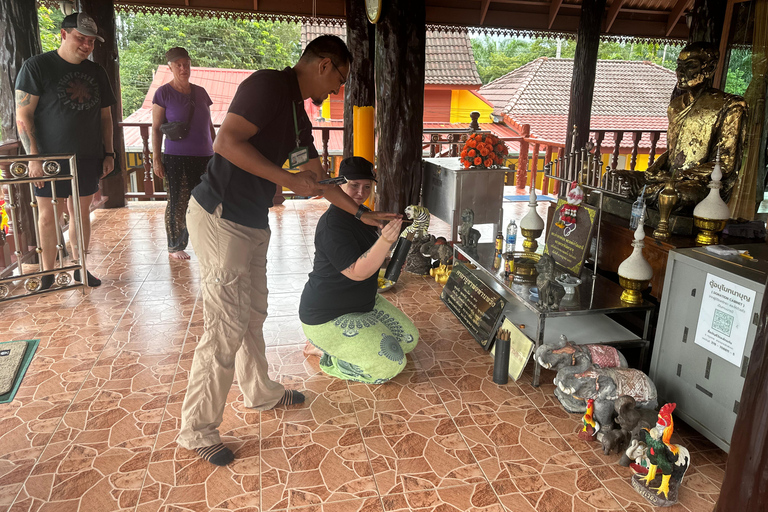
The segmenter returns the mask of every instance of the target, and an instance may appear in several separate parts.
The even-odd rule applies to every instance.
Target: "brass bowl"
[[[514,264],[513,275],[513,283],[520,284],[535,284],[538,273],[535,267],[540,258],[539,254],[521,251],[514,251],[503,254],[506,260],[512,259]]]
[[[520,231],[525,239],[523,243],[523,247],[526,253],[533,253],[537,250],[538,246],[537,238],[540,237],[543,231],[543,228],[537,229],[529,229],[521,228]]]
[[[700,217],[694,216],[694,225],[700,230],[696,238],[696,243],[700,245],[714,245],[719,243],[719,238],[718,233],[723,230],[727,222],[727,220],[708,219]]]

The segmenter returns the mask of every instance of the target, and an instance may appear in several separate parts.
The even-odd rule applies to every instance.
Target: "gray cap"
[[[104,39],[98,35],[98,28],[94,20],[90,16],[83,12],[78,13],[73,13],[67,16],[62,20],[61,27],[62,29],[73,28],[82,34],[86,36],[94,37],[104,43]]]

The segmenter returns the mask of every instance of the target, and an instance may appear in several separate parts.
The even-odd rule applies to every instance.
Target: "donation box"
[[[680,249],[669,252],[660,311],[649,375],[657,386],[660,405],[665,402],[677,402],[676,414],[726,452],[729,448],[757,328],[768,270],[768,244],[734,245],[735,249],[748,250],[755,260],[737,256],[719,256],[702,247]]]

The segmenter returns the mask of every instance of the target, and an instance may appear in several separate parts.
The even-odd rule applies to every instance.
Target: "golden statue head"
[[[678,81],[677,87],[683,90],[693,90],[702,87],[710,87],[719,59],[719,51],[717,47],[710,43],[699,42],[692,43],[683,48],[678,57],[676,72]]]

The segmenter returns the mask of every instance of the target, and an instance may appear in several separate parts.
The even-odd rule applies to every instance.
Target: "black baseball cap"
[[[94,20],[90,16],[83,12],[73,13],[67,16],[62,20],[61,27],[63,29],[73,28],[82,34],[86,36],[94,37],[104,43],[104,39],[98,35],[98,28]]]
[[[377,181],[373,169],[373,164],[365,158],[357,156],[344,159],[341,163],[339,169],[339,176],[343,176],[349,180],[370,180]]]
[[[168,50],[165,55],[166,62],[173,62],[181,58],[191,59],[186,49],[182,47],[175,47]]]

